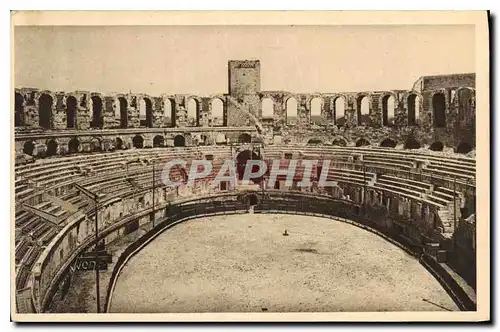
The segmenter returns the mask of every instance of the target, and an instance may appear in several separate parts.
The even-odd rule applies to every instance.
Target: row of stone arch
[[[38,105],[38,126],[45,129],[51,129],[53,121],[56,103],[54,96],[49,93],[41,93],[35,105]],[[84,100],[78,101],[77,97],[73,95],[67,95],[65,99],[66,123],[66,128],[77,128],[79,119],[78,114],[79,107],[86,107],[88,102]],[[91,128],[103,128],[104,124],[104,101],[102,97],[97,95],[92,95],[89,102],[91,114],[90,125]],[[154,123],[154,117],[153,102],[151,98],[147,97],[140,97],[138,104],[140,127],[153,127]],[[130,101],[124,96],[117,96],[115,99],[114,116],[118,121],[120,128],[129,128],[129,113]],[[201,101],[195,98],[188,98],[186,102],[187,124],[193,126],[198,126],[199,122],[201,107]],[[216,125],[223,126],[224,110],[224,103],[219,97],[211,98],[209,107],[212,118],[212,122]],[[25,104],[24,96],[21,93],[15,92],[15,127],[24,126],[26,122],[23,118],[23,111]],[[164,98],[162,102],[163,117],[171,119],[171,125],[175,127],[176,117],[175,99],[171,98]]]
[[[370,113],[370,96],[367,94],[361,94],[356,98],[355,107],[357,121],[357,125],[366,125],[371,124]],[[382,125],[387,126],[395,125],[396,98],[393,94],[386,94],[381,98],[382,106]],[[338,96],[333,99],[332,120],[335,125],[342,126],[346,123],[347,96]],[[407,97],[408,108],[407,113],[407,124],[412,126],[416,125],[420,116],[421,102],[421,96],[415,93],[411,93]],[[286,121],[288,125],[293,125],[297,123],[298,115],[298,103],[296,97],[290,97],[285,100]],[[322,115],[323,99],[319,97],[315,97],[310,100],[310,115],[312,123],[320,123]],[[262,99],[262,112],[263,118],[272,117],[274,113],[274,101],[267,97]]]
[[[128,148],[125,143],[124,139],[120,137],[116,137],[112,140],[113,144],[113,148],[106,148],[102,146],[102,137],[95,137],[90,140],[90,148],[87,152],[98,152],[114,150],[120,150]],[[45,147],[46,147],[44,156],[48,157],[60,154],[58,149],[61,144],[57,138],[50,138],[45,141]],[[71,154],[83,152],[82,143],[78,137],[72,137],[67,144],[67,153]],[[145,139],[144,135],[138,134],[131,139],[131,147],[138,148],[145,148]],[[166,140],[164,135],[154,135],[152,142],[152,148],[166,147]],[[23,153],[34,156],[34,152],[37,142],[30,140],[24,143],[23,148]],[[186,147],[186,139],[184,135],[178,134],[173,137],[173,147]],[[251,135],[247,133],[243,133],[238,136],[238,143],[242,144],[251,143],[252,139]],[[218,144],[227,144],[227,140],[219,140]]]
[[[452,97],[452,101],[448,102],[444,91],[433,94],[431,99],[433,124],[435,128],[445,127],[447,120],[447,110],[450,103],[454,103],[458,108],[458,116],[461,121],[466,120],[471,110],[475,105],[474,90],[469,88],[459,88]],[[39,126],[49,130],[52,126],[55,101],[52,95],[47,93],[41,93],[38,99],[38,110]],[[355,101],[356,120],[358,125],[371,125],[370,110],[370,96],[366,94],[360,94]],[[407,108],[407,124],[411,126],[416,125],[420,117],[422,98],[418,93],[411,93],[406,96]],[[386,94],[380,99],[382,104],[382,125],[387,126],[393,125],[395,118],[396,100],[394,94]],[[90,124],[90,128],[103,128],[104,122],[104,114],[103,99],[97,95],[92,95],[90,101],[92,114]],[[141,127],[153,127],[154,120],[152,99],[148,97],[139,97],[139,115]],[[119,128],[127,128],[129,124],[129,100],[124,96],[117,96],[115,104],[115,111],[114,118],[119,120]],[[66,128],[77,128],[79,100],[73,95],[69,95],[65,98],[66,110]],[[196,98],[188,98],[186,102],[186,120],[188,126],[199,126],[201,106],[201,101]],[[333,101],[332,115],[334,124],[342,126],[346,123],[346,109],[347,101],[345,96],[336,96]],[[213,124],[222,126],[225,108],[224,103],[220,98],[216,97],[210,100],[210,111]],[[286,123],[292,125],[297,123],[299,115],[297,99],[292,96],[285,99]],[[162,104],[163,116],[171,118],[171,125],[175,127],[177,118],[175,100],[171,98],[164,98]],[[311,123],[320,123],[324,99],[314,96],[310,101],[311,114]],[[24,126],[23,113],[24,99],[22,94],[15,92],[15,126]],[[262,102],[262,118],[274,118],[275,101],[269,97],[263,97]]]
[[[469,143],[465,142],[460,142],[455,149],[456,153],[466,154],[473,150],[473,147]],[[410,138],[405,141],[403,148],[406,149],[419,149],[423,146],[414,138]],[[379,146],[387,148],[395,148],[399,142],[389,138],[387,138],[380,142]],[[436,151],[443,151],[445,146],[441,141],[436,141],[429,146],[429,150]],[[348,145],[347,140],[340,138],[335,138],[330,145],[344,147]],[[363,147],[372,145],[368,140],[364,138],[359,138],[355,143],[355,147]],[[314,138],[312,138],[306,143],[309,145],[319,145],[324,144],[323,140]]]

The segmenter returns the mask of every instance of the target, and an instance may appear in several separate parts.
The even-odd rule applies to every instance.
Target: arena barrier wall
[[[272,213],[295,214],[323,217],[351,224],[378,235],[417,258],[422,265],[436,278],[462,311],[476,311],[476,304],[460,286],[456,280],[430,256],[424,253],[423,247],[410,239],[386,228],[381,227],[360,213],[360,206],[348,201],[342,201],[320,196],[293,193],[274,192],[263,194],[255,192],[242,194],[235,196],[236,200],[215,204],[209,201],[192,204],[196,201],[177,204],[170,207],[170,214],[159,221],[159,224],[142,236],[123,251],[113,269],[106,294],[105,305],[105,312],[109,311],[115,286],[120,273],[130,259],[164,231],[178,224],[188,220],[204,217],[217,215],[246,213],[249,207],[248,202],[245,198],[249,195],[260,195],[260,202],[254,208],[254,213]]]

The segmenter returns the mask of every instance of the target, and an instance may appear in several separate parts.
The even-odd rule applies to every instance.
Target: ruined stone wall
[[[45,101],[44,112],[50,107],[50,125],[44,124],[45,129],[62,130],[67,128],[69,98],[76,101],[75,130],[88,130],[92,125],[94,109],[92,98],[99,97],[102,102],[102,106],[98,128],[111,129],[121,127],[120,99],[125,101],[127,128],[145,127],[141,121],[140,106],[141,100],[148,100],[147,109],[148,119],[146,126],[155,128],[168,127],[182,128],[195,126],[199,127],[222,126],[234,127],[255,126],[259,128],[263,139],[273,141],[273,135],[295,141],[306,135],[323,136],[327,132],[330,140],[337,136],[343,136],[348,143],[364,137],[371,142],[377,142],[381,137],[390,138],[400,142],[412,138],[423,144],[438,142],[454,147],[463,142],[475,146],[475,74],[467,74],[432,76],[421,77],[414,85],[414,90],[371,91],[338,93],[316,93],[308,94],[279,91],[260,91],[260,61],[229,61],[229,93],[204,97],[187,94],[153,96],[133,93],[105,95],[87,91],[65,92],[53,92],[27,88],[16,89],[16,110],[20,113],[21,127],[39,128],[41,107],[39,100],[43,96]],[[433,97],[443,93],[445,101],[444,110],[446,121],[443,127],[436,127]],[[296,99],[297,109],[296,122],[289,121],[287,113],[287,100]],[[272,100],[272,118],[262,119],[262,104],[264,97]],[[223,114],[214,119],[211,102],[216,98],[223,102]],[[337,122],[336,98],[344,99],[344,117]],[[191,99],[196,103],[196,116],[187,113]],[[459,94],[465,89],[470,92],[470,99],[459,101]],[[320,106],[319,115],[313,115],[313,101],[319,99]],[[409,122],[410,108],[415,108],[416,120],[414,124]],[[362,99],[368,100],[366,113],[361,112]],[[393,100],[394,110],[389,114],[388,103],[389,99]],[[415,98],[420,102],[410,106],[410,98]],[[384,123],[384,109],[388,114]],[[51,100],[51,105],[47,106],[47,100]]]
[[[464,74],[441,75],[433,76],[423,76],[423,90],[434,90],[446,88],[471,87],[475,87],[475,73],[468,73]]]

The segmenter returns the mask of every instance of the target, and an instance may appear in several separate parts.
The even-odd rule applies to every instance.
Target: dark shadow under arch
[[[392,148],[396,147],[397,143],[397,142],[391,139],[387,138],[388,139],[384,139],[380,144],[381,147],[387,147]]]
[[[46,154],[47,157],[57,155],[58,144],[56,140],[54,139],[49,139],[46,144],[47,147]]]
[[[165,141],[163,136],[161,135],[156,135],[153,139],[153,147],[164,147],[164,145]]]
[[[347,146],[347,142],[343,139],[334,139],[332,143],[333,146],[340,146],[344,147]]]
[[[363,138],[359,139],[356,143],[356,147],[358,147],[369,146],[370,144],[371,143],[367,140]]]
[[[33,156],[33,152],[35,147],[35,143],[32,141],[26,141],[23,146],[23,153],[28,155]]]
[[[134,135],[132,142],[134,147],[137,148],[143,148],[144,146],[144,138],[140,135],[136,135],[135,137]]]
[[[185,137],[181,135],[178,135],[174,137],[174,147],[184,147],[185,145]]]
[[[429,150],[436,151],[443,151],[444,147],[444,144],[441,142],[440,141],[436,141],[429,146]]]
[[[419,149],[421,147],[420,143],[416,140],[412,138],[408,138],[410,139],[407,139],[404,145],[404,149]]]
[[[78,153],[80,149],[80,142],[78,138],[74,137],[69,141],[68,146],[68,152],[71,153]]]
[[[462,142],[457,146],[456,151],[458,153],[465,154],[469,153],[473,149],[471,145],[470,144],[465,142]]]

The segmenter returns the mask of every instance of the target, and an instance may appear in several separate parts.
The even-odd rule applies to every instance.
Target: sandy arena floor
[[[180,224],[166,231],[129,261],[119,277],[113,296],[110,312],[137,313],[180,312],[248,312],[353,311],[420,311],[459,310],[455,304],[436,280],[413,258],[400,249],[376,235],[351,225],[329,219],[301,216],[247,214],[198,219]],[[289,236],[281,235],[287,228]]]

